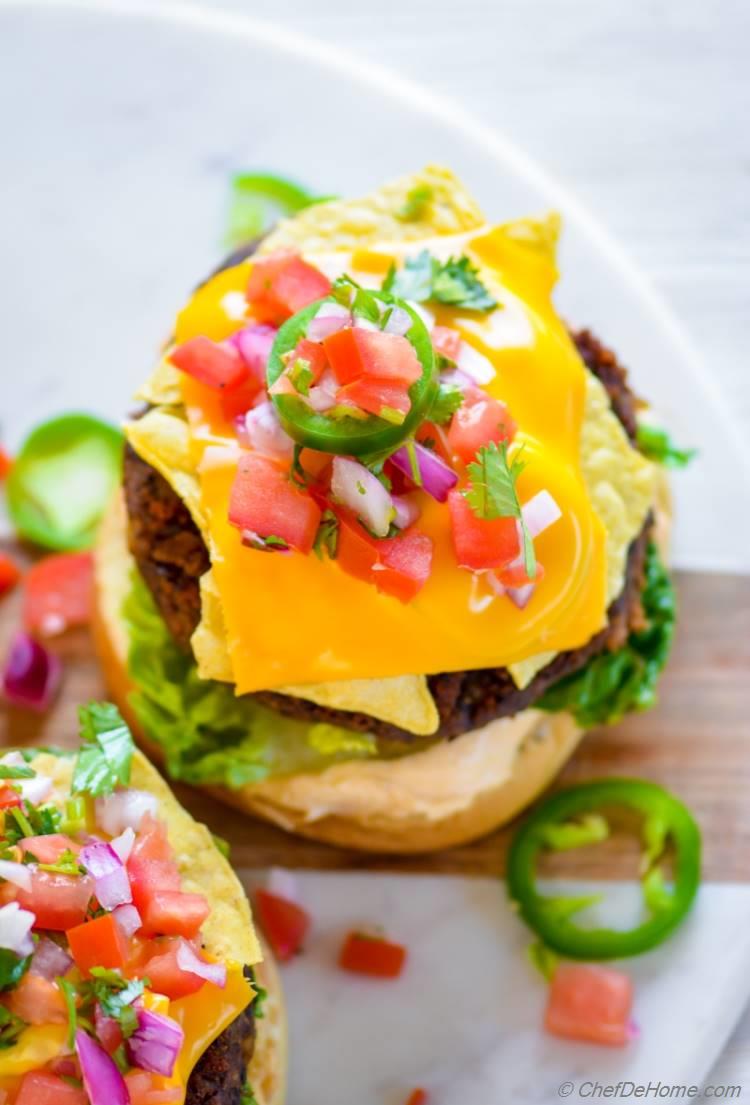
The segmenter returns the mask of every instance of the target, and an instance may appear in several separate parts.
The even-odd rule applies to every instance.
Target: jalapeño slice
[[[412,324],[405,336],[412,346],[422,368],[422,375],[408,389],[411,406],[402,423],[396,424],[376,415],[343,415],[339,407],[335,416],[314,411],[302,398],[285,394],[271,396],[284,429],[300,445],[332,454],[358,456],[381,453],[395,448],[412,434],[424,419],[436,396],[439,383],[434,351],[428,330],[419,315],[407,303],[388,294],[372,292],[382,304],[384,311],[390,306],[398,306],[409,314]],[[267,381],[269,390],[285,370],[283,356],[295,349],[299,341],[305,337],[309,324],[323,304],[337,302],[331,296],[311,304],[295,315],[280,328],[269,357],[267,369]]]

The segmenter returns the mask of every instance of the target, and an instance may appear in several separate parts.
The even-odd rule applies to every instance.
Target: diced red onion
[[[639,1039],[642,1033],[640,1025],[637,1021],[631,1018],[628,1023],[627,1028],[627,1034],[630,1041]]]
[[[421,480],[421,488],[439,502],[446,502],[449,491],[458,483],[458,476],[448,464],[434,452],[419,443],[415,443],[414,447]],[[390,456],[389,460],[404,474],[413,479],[410,450],[403,446]]]
[[[384,328],[385,332],[402,336],[404,337],[413,324],[413,320],[407,311],[398,306],[394,306],[392,311]]]
[[[270,869],[266,883],[267,890],[274,895],[295,903],[299,903],[299,891],[298,882],[293,872],[284,868],[274,867]]]
[[[522,514],[526,527],[532,538],[536,537],[557,521],[562,515],[562,511],[548,491],[541,490],[522,506]]]
[[[0,860],[0,879],[5,880],[26,891],[31,891],[31,871],[28,865],[6,860]]]
[[[496,375],[496,371],[491,362],[468,342],[463,340],[457,362],[458,368],[466,374],[476,383],[483,385],[490,383]]]
[[[34,805],[40,804],[49,796],[53,789],[53,781],[48,776],[38,775],[30,779],[14,780],[14,785],[18,786],[22,798]]]
[[[225,965],[221,963],[209,963],[198,957],[189,943],[183,939],[179,944],[176,955],[177,964],[180,969],[197,976],[223,989],[226,985],[227,974]]]
[[[245,423],[247,439],[250,447],[266,455],[277,458],[290,458],[294,450],[294,442],[282,427],[275,409],[274,404],[270,401],[266,401],[251,409],[245,416]]]
[[[417,521],[420,515],[420,509],[413,499],[403,496],[392,496],[392,500],[395,511],[394,524],[400,529],[405,529]]]
[[[336,501],[346,506],[361,519],[377,537],[386,537],[395,512],[390,494],[376,476],[360,463],[346,458],[336,456],[333,461],[333,468],[331,484],[332,495]]]
[[[252,373],[261,383],[265,384],[265,375],[269,354],[277,333],[277,328],[271,325],[254,323],[233,334],[229,340],[238,350],[246,364]]]
[[[158,802],[155,796],[145,791],[129,788],[95,799],[95,817],[97,825],[111,837],[117,836],[127,828],[137,831],[143,818],[147,814],[154,816],[158,813]]]
[[[2,690],[7,700],[15,705],[42,712],[50,706],[60,686],[62,667],[60,660],[26,633],[18,633],[13,639],[2,675]]]
[[[308,325],[307,332],[308,339],[315,342],[320,342],[352,323],[350,311],[342,305],[335,303],[324,303]]]
[[[496,596],[500,597],[504,595],[506,591],[506,587],[502,584],[492,570],[485,573],[485,579],[489,586]]]
[[[143,1070],[170,1078],[184,1042],[184,1032],[178,1023],[171,1018],[140,1007],[137,1012],[138,1027],[126,1042],[128,1056],[133,1065]]]
[[[476,383],[474,379],[464,372],[459,369],[444,370],[440,375],[440,382],[446,385],[455,387],[463,392],[476,387]]]
[[[510,600],[514,603],[518,609],[524,609],[530,600],[535,590],[536,584],[534,581],[519,587],[506,587],[505,592]]]
[[[82,865],[94,879],[96,896],[101,906],[106,910],[111,910],[120,905],[132,903],[132,893],[126,868],[117,853],[109,843],[101,841],[82,848],[79,858]]]
[[[136,907],[132,904],[124,904],[114,908],[113,915],[124,935],[129,938],[142,927],[142,919]]]
[[[318,412],[322,412],[329,409],[336,404],[336,396],[338,389],[338,382],[330,369],[326,369],[322,374],[317,385],[311,387],[306,399],[312,409]]]
[[[31,936],[31,929],[36,921],[34,913],[21,908],[17,902],[13,901],[0,908],[0,947],[12,951],[18,955],[25,956],[33,953],[34,945]]]
[[[110,841],[111,846],[123,864],[127,863],[135,840],[135,831],[128,826],[121,834]]]
[[[353,318],[353,327],[359,329],[371,331],[379,331],[380,327],[376,323],[365,317],[354,315]]]
[[[130,1099],[124,1079],[113,1060],[106,1051],[82,1030],[78,1029],[75,1035],[75,1047],[80,1063],[82,1080],[91,1105],[130,1105]]]
[[[57,977],[64,976],[73,964],[73,960],[63,948],[46,936],[42,936],[36,946],[29,969],[30,973],[40,976],[50,981]]]

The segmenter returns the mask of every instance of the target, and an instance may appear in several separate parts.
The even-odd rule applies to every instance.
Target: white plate
[[[229,172],[242,167],[265,167],[302,178],[320,191],[355,194],[431,160],[449,163],[467,180],[491,217],[500,219],[554,206],[566,216],[559,305],[572,324],[592,326],[631,368],[635,385],[654,405],[679,441],[700,448],[700,460],[675,480],[677,502],[676,563],[683,567],[750,570],[750,516],[740,505],[746,501],[750,454],[732,417],[675,319],[619,247],[577,202],[513,145],[452,107],[393,75],[240,14],[142,2],[22,3],[0,0],[0,130],[2,145],[0,256],[4,432],[13,444],[31,423],[64,407],[86,407],[118,419],[150,365],[154,350],[192,283],[220,256]]]

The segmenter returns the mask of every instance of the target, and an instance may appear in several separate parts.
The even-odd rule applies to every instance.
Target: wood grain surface
[[[677,577],[680,611],[679,628],[672,658],[662,680],[659,705],[655,710],[587,735],[561,780],[568,783],[606,775],[633,775],[652,779],[673,789],[691,806],[702,828],[705,840],[705,875],[713,880],[750,880],[750,809],[746,800],[750,784],[750,758],[747,753],[750,726],[750,577],[682,572]],[[231,843],[233,862],[240,868],[274,865],[328,869],[376,869],[494,875],[502,871],[509,832],[503,830],[475,843],[430,856],[402,858],[363,855],[292,837],[279,829],[231,810],[189,787],[176,787],[183,804]],[[77,742],[77,708],[80,703],[107,695],[87,631],[75,630],[50,643],[64,662],[64,683],[55,707],[42,716],[0,703],[0,745],[52,744],[74,746]],[[633,837],[616,831],[605,847],[568,854],[555,870],[590,876],[625,878],[636,870]],[[0,656],[4,656],[21,618],[22,592],[17,591],[0,606]]]

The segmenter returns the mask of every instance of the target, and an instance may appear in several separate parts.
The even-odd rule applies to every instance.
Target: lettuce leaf
[[[236,697],[230,685],[199,679],[194,660],[175,645],[142,579],[134,570],[131,590],[122,609],[130,637],[129,672],[135,688],[129,700],[147,736],[163,749],[171,777],[195,784],[221,784],[236,790],[247,783],[294,772],[320,770],[336,762],[374,757],[379,754],[376,738],[327,724],[317,724],[286,718],[247,697]]]
[[[572,712],[577,722],[584,728],[618,721],[629,712],[646,710],[656,703],[656,684],[669,655],[675,628],[676,602],[674,587],[654,545],[650,544],[647,551],[645,570],[646,579],[642,599],[647,626],[642,630],[631,633],[626,644],[619,651],[603,653],[593,658],[583,669],[564,678],[550,688],[536,705],[540,708],[553,712],[563,710]]]

